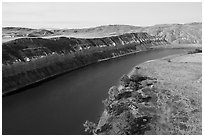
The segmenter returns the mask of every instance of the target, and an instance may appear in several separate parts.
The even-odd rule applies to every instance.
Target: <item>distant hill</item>
[[[5,37],[41,37],[46,36],[50,35],[49,36],[53,34],[53,32],[45,29],[32,29],[28,28],[14,27],[3,27],[2,30],[2,36]]]
[[[67,29],[58,31],[59,34],[67,35],[75,37],[91,38],[100,37],[104,37],[116,35],[121,35],[125,33],[131,33],[132,30],[137,30],[141,28],[141,27],[132,26],[128,25],[109,25],[105,26],[100,26],[92,28],[75,29]]]
[[[202,43],[202,23],[190,23],[188,24],[170,24],[156,25],[151,27],[147,27],[142,30],[143,31],[148,33],[151,35],[153,35],[165,37],[166,40],[172,43],[181,44],[201,43]]]
[[[163,24],[145,27],[141,27],[128,25],[114,25],[100,26],[91,28],[73,29],[53,29],[49,30],[43,29],[34,29],[15,27],[4,27],[2,30],[3,36],[2,34],[3,40],[3,42],[6,41],[18,38],[19,37],[54,37],[63,36],[81,38],[94,38],[101,37],[114,36],[121,35],[125,33],[146,32],[152,35],[163,37],[169,42],[176,44],[194,44],[198,43],[201,44],[202,42],[202,23],[193,22],[195,23],[179,24]]]

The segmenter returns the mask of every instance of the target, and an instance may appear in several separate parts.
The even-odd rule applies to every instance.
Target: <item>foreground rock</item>
[[[136,67],[129,75],[130,76],[124,75],[121,79],[121,84],[120,88],[112,87],[109,91],[109,98],[104,101],[105,109],[97,126],[93,123],[87,121],[85,125],[87,131],[89,131],[94,134],[132,134],[145,134],[149,135],[158,134],[174,134],[181,135],[185,134],[192,135],[202,134],[202,99],[201,95],[202,89],[202,56],[201,52],[196,54],[176,55],[157,60],[144,63]]]

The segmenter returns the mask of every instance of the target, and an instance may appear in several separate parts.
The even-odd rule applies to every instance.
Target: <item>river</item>
[[[127,56],[90,65],[86,67],[65,74],[56,78],[15,94],[7,96],[2,98],[2,134],[18,135],[22,134],[31,135],[52,135],[79,134],[85,134],[83,124],[87,120],[97,122],[104,108],[102,102],[108,95],[107,93],[109,88],[114,85],[117,85],[118,81],[123,74],[126,74],[136,65],[146,61],[164,57],[165,56],[187,52],[183,49],[157,49],[159,50],[154,50],[142,52],[132,55]]]

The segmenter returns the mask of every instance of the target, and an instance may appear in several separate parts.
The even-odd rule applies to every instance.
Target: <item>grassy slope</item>
[[[125,96],[121,99],[115,99],[110,103],[108,107],[111,108],[109,111],[105,110],[100,120],[96,129],[96,134],[167,134],[202,134],[202,98],[201,94],[202,90],[202,54],[192,54],[171,56],[161,59],[154,61],[147,62],[139,65],[140,69],[136,69],[132,71],[130,75],[140,74],[144,76],[148,76],[147,80],[140,81],[140,88],[136,90],[130,86],[121,88],[119,93],[126,93],[131,92],[131,96]],[[137,93],[141,93],[140,97]]]
[[[174,44],[183,44],[198,43],[202,43],[202,23],[189,23],[187,24],[169,24],[157,25],[149,27],[144,28],[144,30],[142,31],[149,33],[149,34],[158,36],[165,37],[166,40]]]
[[[30,36],[48,37],[52,37],[57,35],[80,38],[88,38],[105,37],[115,35],[120,35],[125,33],[146,32],[152,35],[160,36],[161,37],[165,37],[167,41],[171,42],[175,44],[179,44],[181,43],[183,44],[200,43],[202,42],[202,23],[189,23],[187,24],[164,24],[146,27],[142,27],[126,25],[111,25],[95,27],[91,28],[75,29],[63,29],[49,30],[51,31],[39,29],[40,30],[34,30],[30,29],[22,28],[22,30],[14,28],[3,28],[3,34],[5,35],[11,33],[11,32],[19,34],[33,34]],[[4,42],[15,39],[16,38],[3,38],[3,42]]]

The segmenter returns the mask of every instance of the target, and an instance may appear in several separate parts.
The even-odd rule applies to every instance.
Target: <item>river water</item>
[[[83,124],[87,120],[95,122],[98,121],[103,110],[103,106],[102,102],[108,95],[107,93],[109,88],[114,85],[117,85],[120,78],[123,74],[126,74],[136,65],[146,61],[164,57],[170,55],[187,52],[183,49],[161,49],[157,50],[154,50],[142,52],[135,54],[91,65],[65,74],[52,80],[48,81],[19,93],[8,96],[2,98],[2,134],[15,134],[40,135],[47,134],[45,135],[80,134],[85,134]]]

